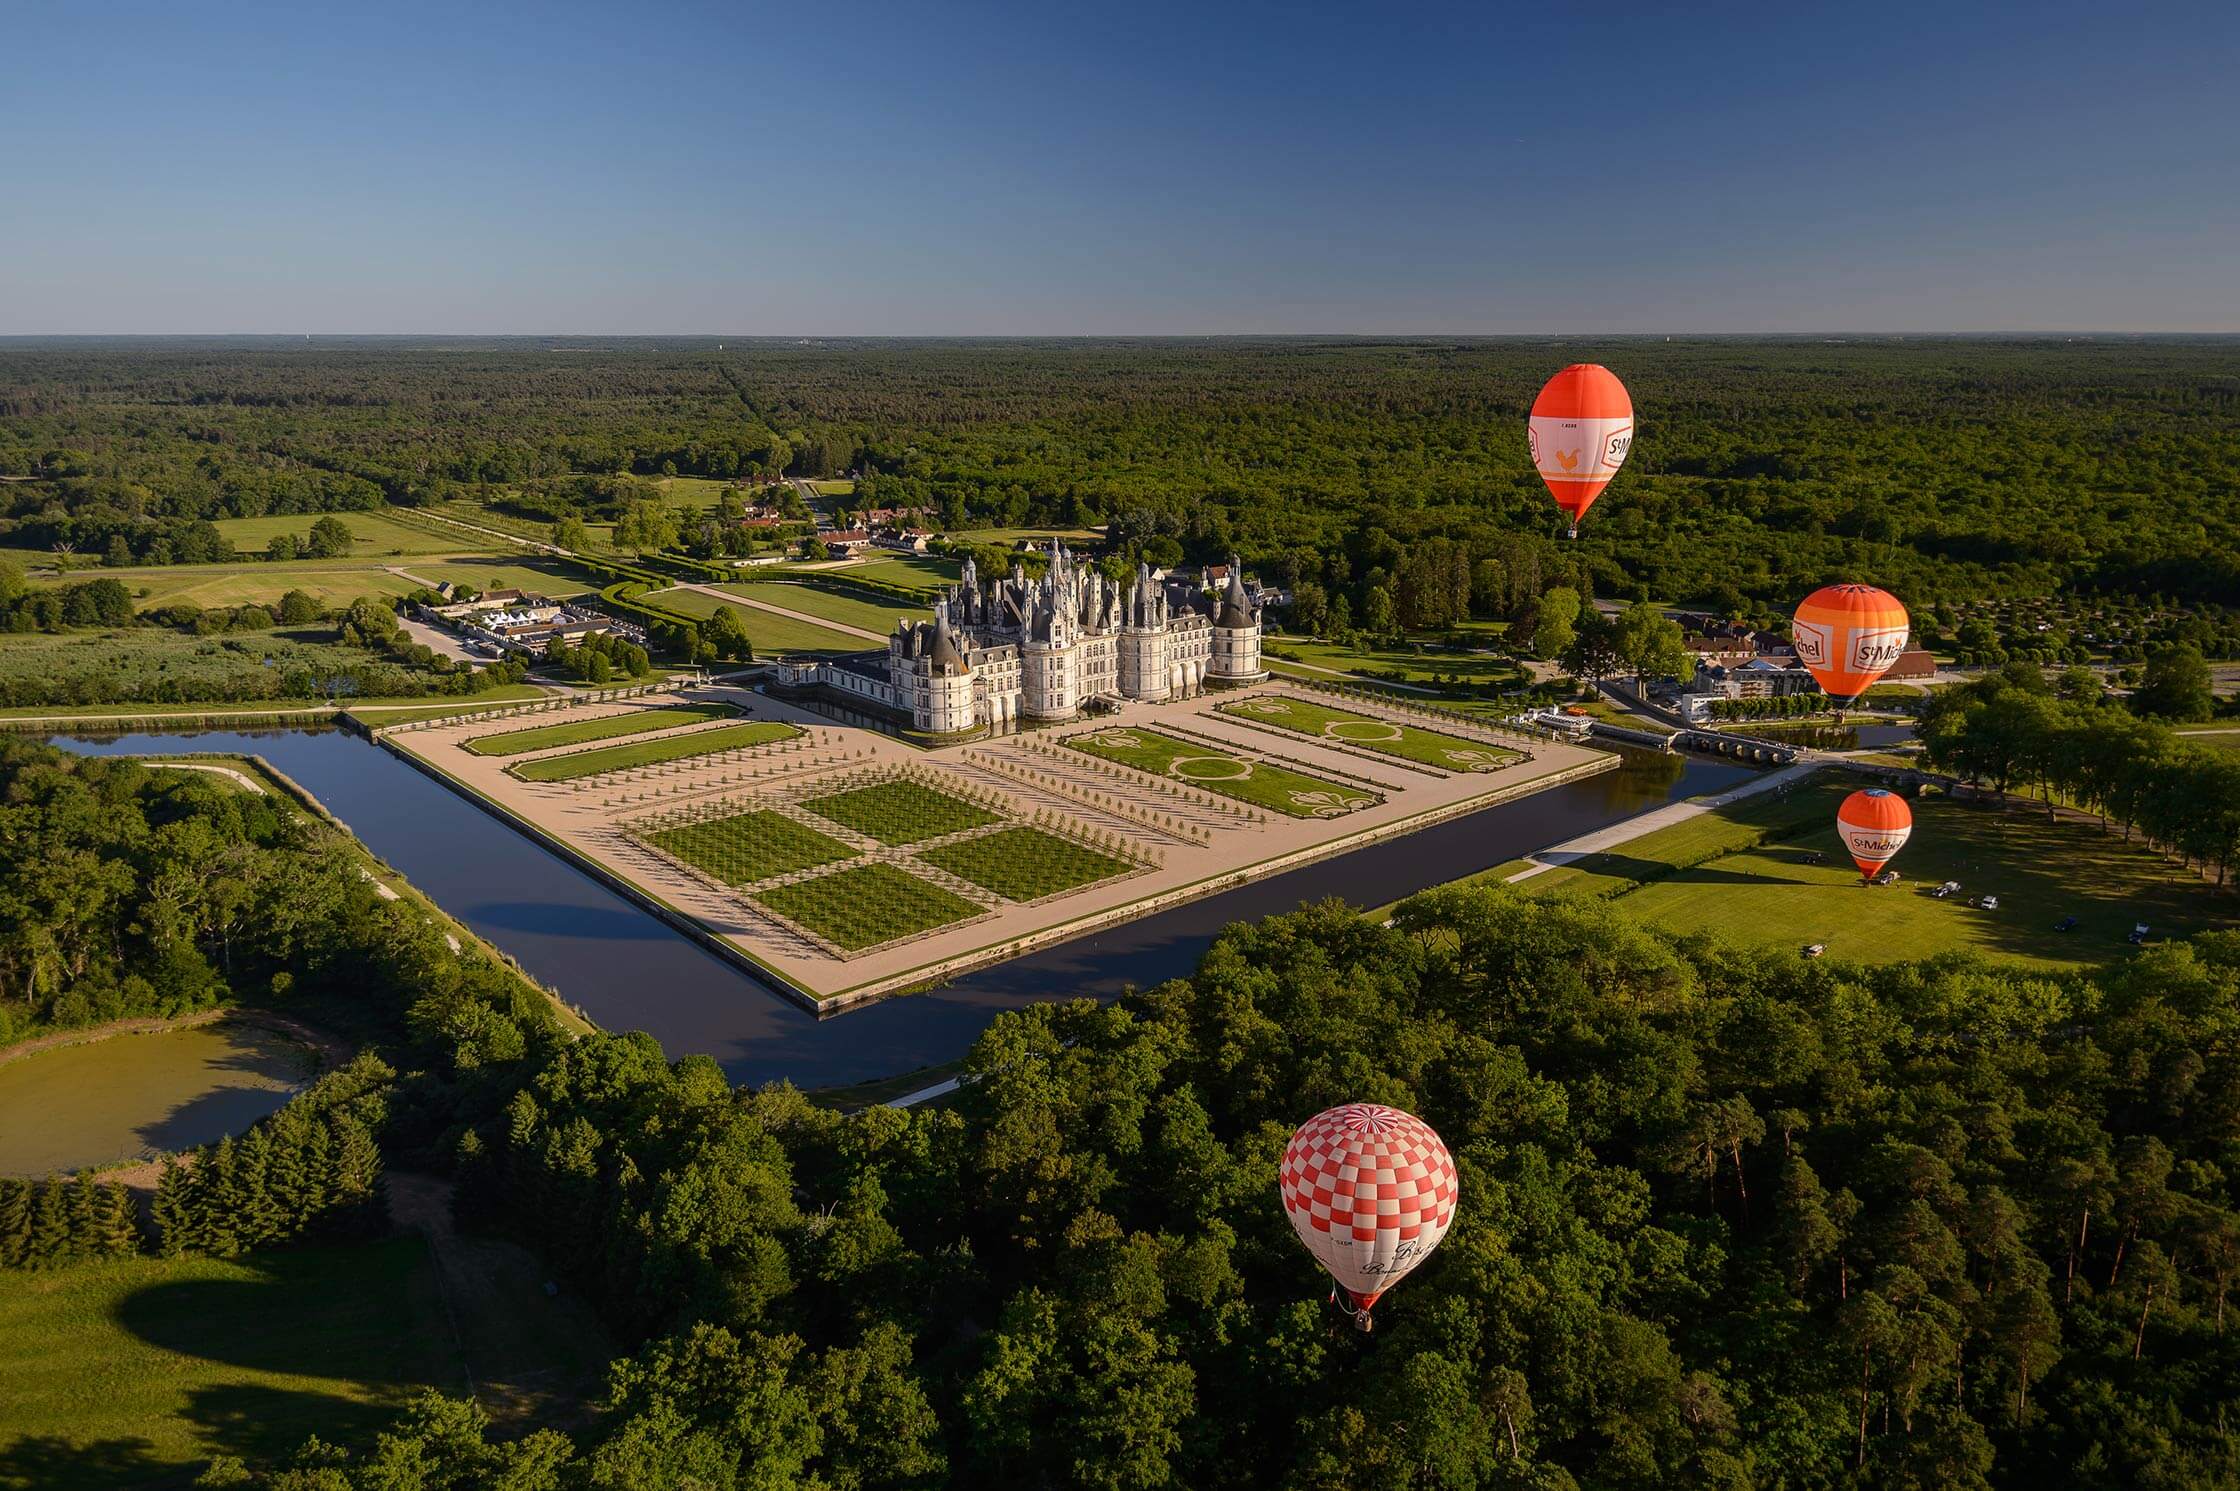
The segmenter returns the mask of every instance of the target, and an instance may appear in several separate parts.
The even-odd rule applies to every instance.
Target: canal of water
[[[1333,896],[1373,906],[1499,864],[1675,799],[1721,791],[1755,770],[1724,760],[1625,751],[1621,769],[1503,804],[974,973],[928,993],[902,996],[820,1021],[430,778],[359,736],[334,729],[294,729],[53,737],[55,744],[94,755],[203,751],[261,755],[320,799],[372,849],[449,912],[610,1030],[648,1030],[670,1054],[709,1053],[736,1083],[756,1084],[783,1077],[805,1088],[853,1084],[956,1059],[997,1012],[1056,998],[1111,995],[1189,972],[1220,928]]]

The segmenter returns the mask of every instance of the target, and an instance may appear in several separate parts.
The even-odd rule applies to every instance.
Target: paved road
[[[1726,806],[1739,800],[1797,782],[1819,769],[1819,762],[1808,762],[1760,776],[1728,792],[1711,797],[1668,804],[1607,827],[1532,854],[1533,865],[1506,878],[1512,884],[1608,850],[1641,837]]]

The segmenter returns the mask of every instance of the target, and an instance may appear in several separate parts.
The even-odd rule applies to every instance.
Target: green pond
[[[238,1132],[283,1104],[315,1074],[317,1058],[304,1044],[258,1025],[228,1020],[155,1034],[125,1035],[45,1051],[0,1064],[0,1175],[29,1176],[143,1159]]]

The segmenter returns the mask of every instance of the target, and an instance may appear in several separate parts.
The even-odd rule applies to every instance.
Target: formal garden
[[[1452,771],[1493,771],[1520,761],[1522,755],[1484,742],[1283,695],[1267,694],[1217,705],[1217,712],[1316,739],[1325,739],[1363,750]]]
[[[1129,860],[1091,847],[1064,836],[1029,826],[1016,826],[926,849],[917,858],[990,892],[1016,902],[1037,901],[1132,872],[1139,867]]]
[[[644,766],[677,762],[762,745],[799,736],[803,732],[795,725],[774,721],[746,721],[740,723],[520,763],[507,768],[508,773],[521,781],[544,783],[568,781]]]
[[[888,846],[907,846],[1000,821],[1000,813],[913,779],[896,778],[805,800],[801,805],[809,811]]]
[[[855,953],[981,915],[987,908],[896,866],[881,861],[760,890],[752,898],[771,911],[844,952]]]
[[[638,837],[725,884],[744,885],[855,857],[858,851],[769,807],[735,811],[725,808],[719,816],[702,818],[689,812],[669,815],[633,829]]]
[[[685,706],[637,709],[616,714],[484,735],[462,742],[464,750],[483,756],[513,756],[548,749],[658,731],[728,717],[735,712],[727,705],[689,705]]]
[[[1378,795],[1204,743],[1182,739],[1157,731],[1132,726],[1106,728],[1066,737],[1063,743],[1086,754],[1187,783],[1224,796],[1299,818],[1336,817],[1380,802]]]

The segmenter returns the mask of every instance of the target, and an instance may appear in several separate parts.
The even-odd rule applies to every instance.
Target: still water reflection
[[[505,826],[462,797],[360,737],[330,728],[55,738],[58,745],[96,754],[197,750],[260,754],[313,793],[373,849],[451,913],[609,1029],[646,1029],[673,1055],[702,1051],[715,1057],[735,1081],[753,1084],[784,1076],[804,1087],[854,1083],[956,1058],[996,1012],[1062,996],[1109,995],[1188,972],[1221,927],[1334,895],[1369,906],[1524,855],[1672,799],[1717,791],[1751,774],[1751,768],[1720,760],[1626,752],[1623,768],[1294,871],[969,975],[928,994],[895,998],[827,1020],[816,1019]]]

